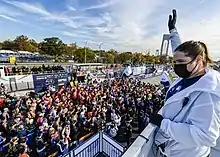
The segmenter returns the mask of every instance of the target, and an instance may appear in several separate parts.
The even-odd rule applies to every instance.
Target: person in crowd
[[[18,149],[18,154],[19,152],[18,157],[29,157],[29,155],[27,153],[27,148],[24,146],[20,145]]]
[[[132,133],[132,126],[130,121],[127,121],[126,124],[126,129],[125,136],[127,144],[127,147],[129,147],[131,143]]]
[[[43,138],[42,139],[43,135],[44,134],[40,133],[39,134],[36,138],[36,152],[37,152],[39,157],[45,157],[46,153],[45,150],[46,152],[46,144]]]
[[[146,118],[147,118],[144,111],[142,110],[141,110],[139,115],[138,113],[138,125],[139,129],[138,132],[141,133],[144,129],[146,126]]]
[[[5,150],[4,149],[4,145],[6,141],[6,138],[1,135],[4,133],[0,132],[0,156],[4,156]]]
[[[0,95],[0,111],[2,112],[4,110],[5,102],[5,96],[4,95]]]
[[[170,15],[168,24],[171,38],[172,47],[174,51],[174,71],[179,77],[171,86],[167,92],[164,105],[158,114],[153,114],[149,121],[159,127],[156,130],[155,144],[162,145],[165,151],[166,157],[184,157],[188,156],[192,157],[216,157],[220,156],[220,128],[220,74],[218,72],[208,67],[209,63],[212,63],[209,52],[205,44],[200,41],[188,41],[181,44],[177,30],[175,26],[176,22],[176,10],[173,10],[173,16]]]
[[[2,82],[0,85],[0,94],[3,95],[5,94],[5,90],[6,88],[4,84]]]
[[[58,144],[57,142],[58,152],[58,157],[61,157],[67,153],[68,153],[68,139],[66,138],[61,139],[63,140],[59,140]]]
[[[110,124],[109,133],[109,135],[114,138],[115,137],[116,137],[118,129],[116,124],[115,126],[114,122],[111,126]]]

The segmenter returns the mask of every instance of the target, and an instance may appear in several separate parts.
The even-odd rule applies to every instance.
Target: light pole
[[[104,44],[102,42],[101,44],[97,44],[99,53],[99,57],[100,55],[101,46]],[[103,59],[101,57],[101,59],[103,63]]]
[[[84,47],[84,52],[85,53],[84,56],[85,54],[84,58],[86,64],[86,58],[87,48],[86,48],[88,41],[86,41]]]

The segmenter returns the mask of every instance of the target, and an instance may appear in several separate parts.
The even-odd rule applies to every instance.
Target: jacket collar
[[[219,97],[220,97],[220,73],[212,69],[206,69],[206,74],[200,78],[200,80],[195,83],[187,88],[175,94],[171,97],[165,102],[165,105],[181,99],[185,97],[187,97],[192,93],[197,91],[197,92],[201,91],[202,92],[206,92],[214,94]],[[178,78],[171,86],[170,89],[173,87],[182,80],[182,78]]]

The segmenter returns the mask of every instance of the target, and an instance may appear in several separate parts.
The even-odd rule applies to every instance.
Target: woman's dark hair
[[[185,53],[187,57],[188,56],[189,56],[193,58],[198,57],[196,56],[201,55],[203,58],[203,62],[206,67],[208,63],[209,64],[213,63],[213,61],[210,56],[206,45],[203,42],[199,41],[188,41],[186,42],[185,42],[178,46],[175,50],[176,51],[181,51]]]

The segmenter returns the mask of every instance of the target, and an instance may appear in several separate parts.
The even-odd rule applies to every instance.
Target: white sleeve
[[[220,98],[216,96],[209,93],[205,93],[201,94],[199,99],[197,99],[194,105],[191,109],[187,118],[188,119],[188,123],[180,123],[174,122],[168,119],[164,119],[161,124],[161,130],[165,133],[172,139],[181,144],[189,146],[189,145],[194,146],[205,146],[212,147],[216,145],[216,142],[219,136],[220,120]]]
[[[176,27],[174,30],[173,28],[170,32],[170,38],[171,42],[172,52],[174,53],[175,50],[181,43],[180,37],[178,32],[177,31]]]

